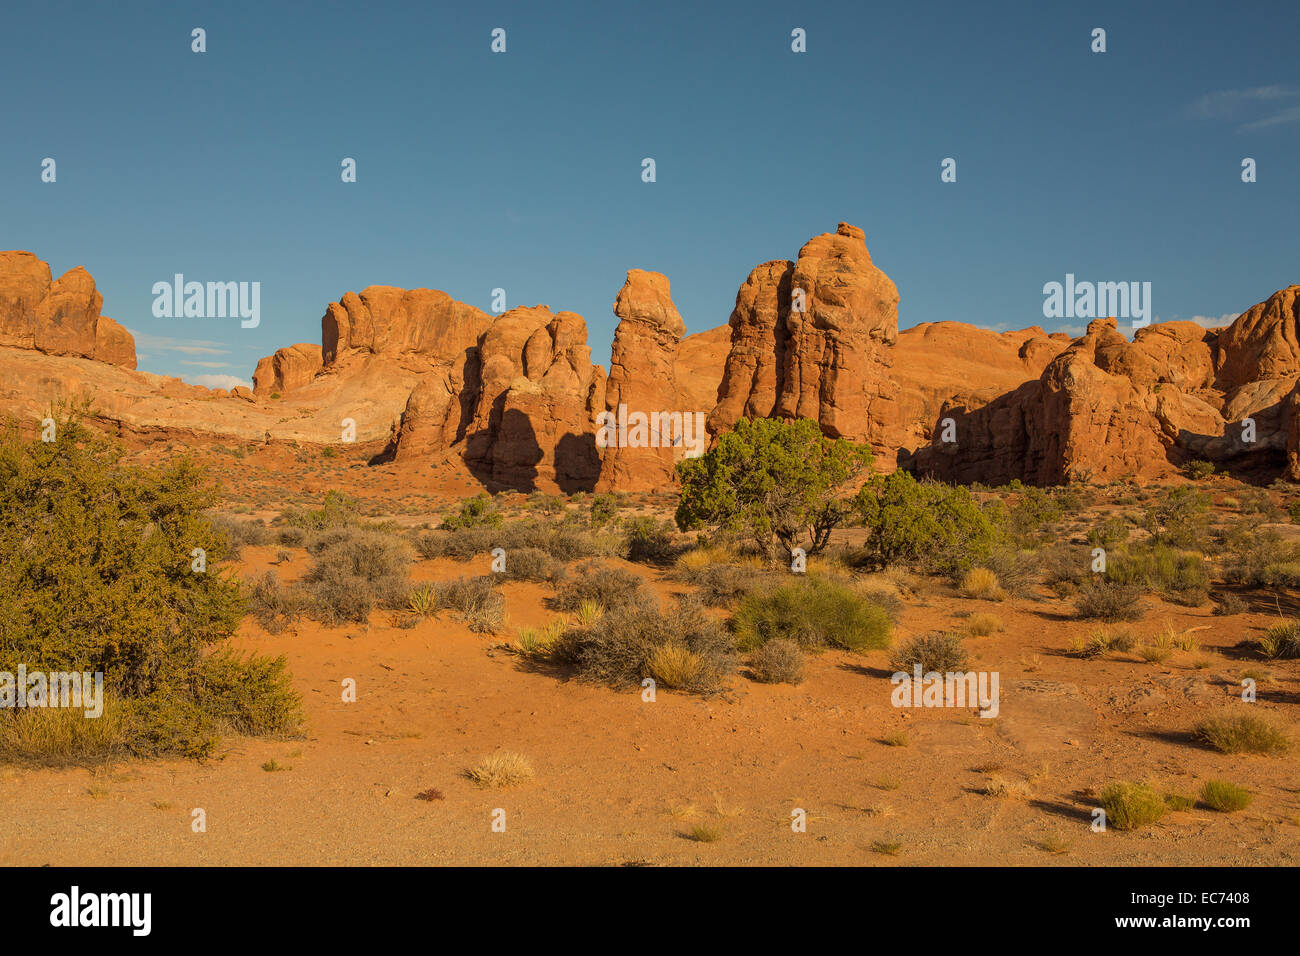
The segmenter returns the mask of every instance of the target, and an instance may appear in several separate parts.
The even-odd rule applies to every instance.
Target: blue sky
[[[1231,316],[1300,278],[1300,69],[1292,49],[1300,20],[1297,3],[621,3],[8,3],[1,14],[0,248],[28,249],[50,262],[55,275],[82,264],[96,277],[107,313],[136,331],[142,368],[206,382],[200,375],[249,377],[256,358],[295,341],[317,341],[326,303],[371,284],[439,288],[486,311],[498,286],[511,306],[543,303],[587,318],[595,360],[607,364],[614,298],[629,267],[664,271],[690,332],[726,323],[739,284],[758,262],[793,257],[804,240],[845,220],[863,228],[874,259],[900,287],[900,326],[950,319],[1001,329],[1043,324],[1043,283],[1077,279],[1151,282],[1155,319]],[[230,319],[155,319],[152,286],[178,272],[195,281],[260,281],[262,320],[255,330]],[[490,30],[506,29],[507,53],[490,53]],[[207,29],[207,53],[190,52],[192,28]],[[357,159],[357,183],[340,182],[342,158]],[[957,159],[957,183],[939,181],[944,157]],[[1257,160],[1258,182],[1241,182],[1242,157]],[[1090,52],[1092,28],[1106,29],[1107,53]],[[793,28],[807,30],[807,53],[790,52]],[[57,183],[40,182],[43,158],[57,160]],[[641,182],[642,158],[656,159],[657,183]]]

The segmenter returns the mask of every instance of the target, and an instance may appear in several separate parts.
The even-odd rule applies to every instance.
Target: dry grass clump
[[[1222,753],[1233,754],[1247,753],[1273,756],[1285,754],[1291,749],[1292,741],[1286,729],[1274,718],[1262,715],[1224,712],[1204,719],[1196,725],[1193,732],[1197,738]]]
[[[1011,779],[999,774],[991,774],[984,787],[985,795],[999,798],[1020,799],[1028,799],[1032,794],[1032,789],[1028,781]]]
[[[408,575],[411,560],[410,545],[406,540],[381,531],[344,526],[318,533],[308,546],[315,557],[315,562],[304,578],[304,586],[312,597],[311,610],[323,623],[365,622],[373,608],[397,609],[405,606],[409,599]]]
[[[486,789],[501,789],[516,786],[533,779],[535,772],[528,758],[521,754],[509,751],[502,751],[486,758],[476,766],[466,771],[466,776],[477,785]]]
[[[1002,631],[1004,627],[1000,618],[996,615],[988,613],[977,613],[969,616],[965,622],[965,630],[973,637],[981,637]]]
[[[1300,621],[1292,620],[1285,620],[1272,625],[1263,637],[1258,640],[1258,646],[1262,655],[1270,659],[1286,659],[1300,657]]]
[[[996,573],[988,568],[976,567],[966,572],[962,580],[960,588],[964,595],[971,598],[998,601],[1004,600],[1006,596],[1005,591],[1000,587]]]
[[[1210,780],[1203,785],[1200,795],[1201,801],[1213,810],[1220,812],[1235,812],[1245,809],[1252,801],[1252,794],[1244,788],[1230,782],[1221,780]]]
[[[779,638],[766,642],[750,657],[750,669],[755,680],[761,683],[780,683],[799,684],[804,678],[805,655],[796,642]]]
[[[506,624],[505,601],[496,576],[487,575],[478,577],[460,577],[446,582],[436,582],[416,589],[411,596],[411,606],[417,613],[426,614],[446,609],[456,613],[466,624],[470,630],[479,633],[498,633]]]
[[[1099,803],[1106,814],[1107,826],[1126,831],[1134,830],[1159,820],[1168,808],[1166,801],[1148,784],[1131,782],[1117,781],[1108,785],[1102,790]]]

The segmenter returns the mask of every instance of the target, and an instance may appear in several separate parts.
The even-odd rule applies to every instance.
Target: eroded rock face
[[[486,314],[437,290],[422,289],[406,290],[389,286],[369,286],[360,293],[348,292],[339,302],[331,303],[322,319],[322,353],[324,366],[330,366],[351,349],[381,355],[418,354],[438,363],[449,365],[458,360],[466,349],[472,347],[492,322]]]
[[[979,408],[946,407],[940,416],[951,419],[956,441],[944,442],[942,421],[935,426],[935,440],[917,450],[908,463],[917,471],[947,480],[1001,483],[1014,479],[1046,485],[1082,479],[1165,478],[1189,460],[1207,460],[1225,466],[1265,469],[1286,457],[1292,470],[1300,453],[1296,447],[1295,388],[1300,372],[1300,350],[1295,349],[1299,319],[1294,286],[1249,309],[1225,330],[1208,330],[1188,322],[1161,323],[1137,330],[1133,343],[1118,333],[1114,318],[1092,321],[1086,334],[1049,363],[1040,378]]]
[[[254,392],[259,397],[288,393],[310,383],[323,367],[322,351],[320,346],[312,343],[300,343],[295,345],[279,349],[272,355],[260,359],[253,374]]]
[[[612,344],[610,371],[605,386],[605,412],[624,422],[634,415],[654,416],[680,411],[675,366],[678,346],[686,327],[671,299],[670,282],[663,274],[641,270],[630,270],[614,304],[614,313],[620,318]],[[619,434],[623,429],[606,429],[599,487],[639,492],[672,486],[675,462],[684,456],[685,448],[660,435],[656,440],[641,440],[638,436]]]
[[[897,387],[888,377],[891,360],[889,349],[897,339],[898,292],[893,282],[871,262],[862,229],[841,222],[835,233],[814,237],[800,250],[791,281],[791,294],[796,303],[801,289],[805,297],[803,312],[792,307],[786,317],[788,335],[785,353],[785,377],[775,413],[784,418],[809,418],[819,422],[825,435],[857,441],[880,443],[896,419]]]
[[[880,451],[897,422],[899,387],[890,379],[891,348],[897,340],[898,292],[893,282],[871,262],[862,229],[841,222],[836,232],[814,237],[803,246],[795,263],[777,260],[756,267],[740,288],[730,322],[732,342],[719,392],[719,403],[709,418],[709,430],[715,435],[727,431],[740,417],[808,418],[818,422],[826,435],[871,443]]]
[[[83,267],[76,267],[52,282],[48,264],[27,251],[0,252],[0,346],[33,349],[50,355],[84,358],[133,369],[137,366],[133,336],[111,318],[100,315],[102,299],[90,274]]]
[[[591,363],[584,318],[572,312],[553,313],[545,306],[513,309],[499,317],[483,335],[478,347],[477,390],[463,457],[473,470],[496,484],[528,490],[540,479],[555,482],[563,491],[592,490],[601,467],[595,446],[595,418],[604,404],[604,371]]]

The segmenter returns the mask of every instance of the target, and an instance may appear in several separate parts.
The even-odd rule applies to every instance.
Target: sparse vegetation
[[[1195,736],[1213,748],[1227,754],[1240,754],[1244,753],[1274,756],[1286,753],[1291,749],[1291,739],[1285,728],[1273,718],[1256,714],[1226,712],[1203,719],[1194,729]]]
[[[897,648],[889,660],[889,666],[896,672],[912,674],[918,664],[923,674],[932,673],[964,672],[969,656],[958,633],[931,632],[910,638]]]
[[[1209,780],[1203,786],[1200,793],[1200,800],[1213,810],[1226,813],[1244,810],[1252,801],[1252,794],[1244,788],[1230,782],[1221,780]]]
[[[776,638],[761,645],[750,657],[750,668],[755,680],[764,683],[781,683],[798,684],[803,680],[805,663],[804,653],[797,642],[781,638]]]
[[[831,647],[860,652],[888,646],[893,625],[887,612],[846,585],[829,579],[810,576],[804,580],[787,584],[773,589],[753,592],[742,600],[730,624],[742,649],[755,649],[773,639],[784,638],[810,650]]]
[[[520,785],[533,779],[535,775],[531,762],[524,755],[510,751],[502,751],[487,757],[476,766],[466,771],[466,777],[478,786],[487,789],[503,789]]]
[[[1104,788],[1100,795],[1100,806],[1105,811],[1107,826],[1123,831],[1135,830],[1159,820],[1167,810],[1167,803],[1149,784],[1117,781]]]
[[[860,563],[876,568],[901,564],[941,573],[960,574],[991,556],[998,536],[995,524],[979,506],[968,489],[927,480],[919,482],[906,472],[899,470],[886,475],[874,477],[865,484],[855,500],[855,511],[868,532],[868,540],[859,557]]]

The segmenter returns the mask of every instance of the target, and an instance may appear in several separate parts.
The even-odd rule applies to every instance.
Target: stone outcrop
[[[605,387],[605,411],[616,421],[628,421],[632,415],[652,416],[683,411],[679,404],[675,366],[678,347],[686,327],[671,299],[670,282],[663,274],[636,269],[630,270],[612,308],[620,320],[613,341],[609,373]],[[675,462],[685,455],[685,448],[670,436],[642,437],[618,427],[606,428],[599,488],[633,491],[660,489],[672,484]]]
[[[0,346],[35,350],[49,355],[82,358],[133,369],[136,365],[134,341],[129,332],[111,318],[101,315],[102,299],[90,274],[83,267],[75,267],[53,282],[48,264],[31,253],[19,251],[0,252]]]
[[[269,397],[276,394],[282,395],[309,384],[323,368],[322,348],[314,343],[300,343],[279,349],[272,355],[260,359],[253,374],[253,393],[260,397]]]
[[[1038,484],[1165,477],[1190,460],[1207,460],[1227,468],[1268,471],[1285,462],[1296,474],[1296,383],[1300,375],[1300,313],[1296,312],[1300,286],[1291,286],[1248,310],[1224,330],[1208,330],[1189,322],[1162,323],[1138,329],[1132,342],[1118,332],[1114,318],[1093,321],[1084,335],[1048,364],[1039,378],[976,409],[954,404],[941,410],[941,418],[951,420],[950,441],[945,441],[942,422],[936,423],[933,441],[917,450],[908,467],[945,480],[1000,483],[1015,479]]]
[[[727,431],[739,417],[809,418],[818,422],[826,435],[874,444],[879,451],[897,423],[899,388],[890,378],[891,348],[897,340],[898,292],[893,282],[872,262],[862,229],[841,222],[835,232],[814,237],[803,246],[795,262],[775,261],[758,266],[741,286],[730,321],[732,345],[709,426],[714,435]]]

